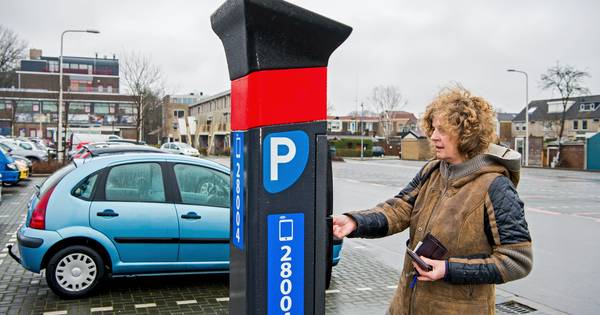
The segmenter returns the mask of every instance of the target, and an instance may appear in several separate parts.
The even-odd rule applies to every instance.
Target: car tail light
[[[50,188],[47,192],[42,195],[40,199],[36,205],[31,217],[29,224],[29,227],[37,229],[44,230],[45,228],[45,223],[46,211],[49,200],[56,186]]]

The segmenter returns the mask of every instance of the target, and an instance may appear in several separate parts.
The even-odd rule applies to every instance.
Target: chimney
[[[116,60],[116,54],[113,53],[113,60]]]
[[[41,49],[37,49],[33,48],[35,49],[30,49],[29,53],[31,61],[32,60],[40,60],[40,59],[42,55],[42,51]]]
[[[96,52],[95,54],[95,58],[98,59],[98,53]]]

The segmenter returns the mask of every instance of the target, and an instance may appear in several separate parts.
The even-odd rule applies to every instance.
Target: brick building
[[[137,107],[132,96],[120,94],[119,62],[114,55],[111,59],[105,57],[101,58],[72,57],[64,56],[63,61],[63,94],[65,114],[67,118],[67,136],[74,132],[105,134],[116,134],[126,138],[136,138],[136,127]],[[7,81],[0,89],[0,134],[5,135],[46,138],[55,141],[57,137],[59,82],[59,57],[43,56],[41,50],[31,49],[29,59],[21,60],[19,69],[15,73],[11,81]]]

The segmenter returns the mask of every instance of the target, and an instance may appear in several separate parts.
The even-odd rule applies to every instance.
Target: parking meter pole
[[[324,314],[326,263],[331,264],[331,172],[327,158],[326,118],[327,66],[330,55],[351,33],[350,27],[283,1],[269,0],[228,0],[211,17],[212,28],[224,44],[231,82],[232,170],[232,202],[230,260],[230,314]]]

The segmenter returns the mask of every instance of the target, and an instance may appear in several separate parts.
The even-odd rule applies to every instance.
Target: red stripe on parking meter
[[[266,70],[254,72],[231,82],[231,124],[232,130],[246,130],[257,127],[273,125],[306,122],[326,119],[327,67],[322,67],[312,68],[289,69],[279,70]]]

